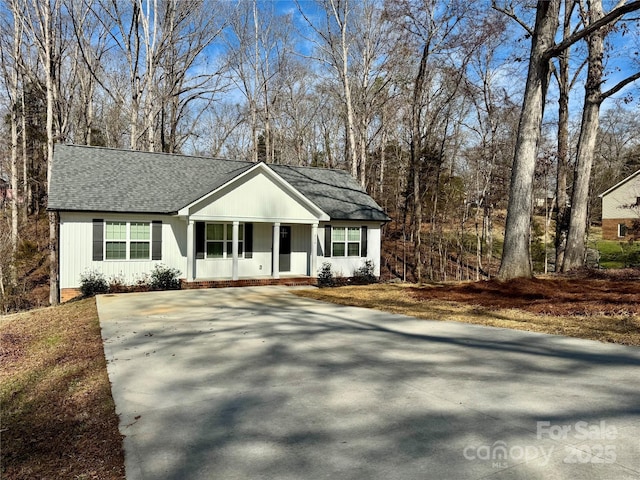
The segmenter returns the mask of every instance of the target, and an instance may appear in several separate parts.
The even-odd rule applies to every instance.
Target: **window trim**
[[[233,246],[233,222],[204,222],[204,260],[214,261],[229,260],[233,258],[232,250]],[[246,258],[245,255],[246,251],[245,246],[246,238],[245,223],[238,223],[238,259]],[[207,237],[208,225],[223,225],[224,240],[209,240]],[[212,257],[208,255],[208,247],[209,243],[223,243],[222,256],[220,257]]]
[[[332,225],[330,238],[331,240],[331,257],[340,258],[356,258],[362,256],[362,226]],[[337,230],[344,231],[344,240],[335,241],[334,235]],[[349,229],[353,230],[357,230],[357,241],[349,240]],[[352,255],[349,254],[349,246],[357,243],[357,253]],[[341,245],[344,249],[344,255],[336,255],[336,245]]]
[[[150,221],[128,220],[109,220],[105,219],[103,225],[103,236],[102,240],[103,254],[103,261],[113,262],[124,261],[130,262],[151,261],[153,256],[152,248],[153,232],[153,223]],[[107,239],[107,224],[122,224],[125,223],[125,236],[124,240],[120,239]],[[108,258],[107,243],[125,243],[125,258]],[[148,226],[148,240],[132,239],[131,237],[131,224],[143,224]],[[148,256],[145,258],[131,258],[131,247],[132,243],[146,243],[148,246]]]
[[[628,226],[624,223],[618,223],[617,228],[617,234],[618,238],[625,238],[626,236]]]

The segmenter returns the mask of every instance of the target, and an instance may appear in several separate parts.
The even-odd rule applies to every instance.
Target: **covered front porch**
[[[212,219],[205,221],[191,219],[188,224],[187,233],[187,263],[185,284],[203,282],[237,282],[253,285],[274,284],[273,280],[306,279],[304,284],[315,283],[318,267],[318,223],[245,222],[239,220],[228,222]]]
[[[180,210],[177,215],[185,220],[187,225],[186,246],[186,282],[228,280],[268,278],[277,280],[284,274],[302,277],[317,277],[318,237],[319,223],[329,221],[328,215],[264,164],[257,164],[252,168]]]

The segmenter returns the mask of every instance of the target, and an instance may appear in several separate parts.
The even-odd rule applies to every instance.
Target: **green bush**
[[[322,288],[327,287],[331,287],[335,285],[335,280],[331,268],[331,262],[323,262],[323,263],[319,271],[318,278],[318,287]]]
[[[90,297],[102,293],[107,293],[109,290],[109,285],[103,274],[95,270],[91,270],[80,275],[80,291],[84,297]]]
[[[640,265],[640,243],[636,242],[601,241],[597,243],[597,248],[600,253],[600,266],[603,268],[619,268],[634,267]]]
[[[150,278],[150,288],[157,290],[171,290],[180,289],[180,282],[179,278],[181,271],[161,264],[157,264],[151,273]]]
[[[352,279],[353,283],[362,285],[376,283],[378,279],[375,275],[375,266],[372,260],[366,260],[362,266],[354,270]]]

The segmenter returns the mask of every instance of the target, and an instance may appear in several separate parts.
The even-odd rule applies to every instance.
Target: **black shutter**
[[[195,234],[196,238],[195,239],[196,259],[205,259],[205,222],[195,222]]]
[[[244,223],[244,251],[245,249],[244,258],[253,258],[253,223]]]
[[[366,226],[362,226],[361,229],[361,257],[366,257],[367,255],[367,239],[368,227]]]
[[[152,247],[151,260],[162,260],[162,221],[152,221]]]
[[[325,234],[324,255],[326,257],[331,257],[332,255],[332,246],[331,242],[332,238],[331,231],[331,226],[329,225],[325,225],[324,230]]]
[[[93,219],[93,252],[92,257],[93,261],[101,261],[104,259],[103,248],[103,243],[104,237],[103,233],[104,229],[104,221],[101,219]]]

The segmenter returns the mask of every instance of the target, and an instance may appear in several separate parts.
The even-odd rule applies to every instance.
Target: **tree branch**
[[[600,94],[600,100],[602,101],[609,97],[618,92],[626,86],[631,83],[639,79],[640,79],[640,70],[634,74],[624,79],[608,90]]]
[[[640,0],[636,0],[630,3],[615,8],[606,15],[581,30],[576,32],[559,43],[548,49],[544,56],[544,60],[549,60],[580,40],[581,40],[595,31],[607,25],[614,23],[617,19],[630,12],[640,10]]]
[[[496,0],[492,0],[492,8],[495,10],[504,14],[515,21],[517,23],[531,36],[533,36],[533,29],[528,25],[521,19],[516,15],[512,6],[509,10],[505,7],[499,7],[496,2]]]

